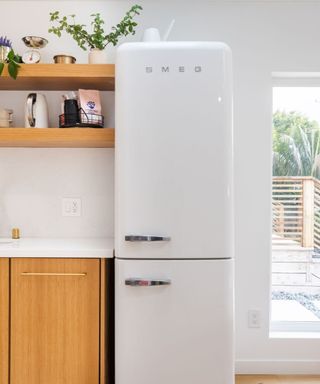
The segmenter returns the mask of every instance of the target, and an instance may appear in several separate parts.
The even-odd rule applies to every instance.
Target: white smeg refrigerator
[[[233,211],[232,188],[232,108],[231,53],[226,44],[213,42],[144,42],[123,44],[118,50],[116,65],[116,164],[115,329],[115,384],[234,384],[233,277]]]

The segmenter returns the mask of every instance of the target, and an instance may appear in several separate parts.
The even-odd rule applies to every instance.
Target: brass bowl
[[[48,40],[44,38],[35,36],[26,36],[22,38],[22,40],[27,47],[34,48],[42,48],[46,46],[48,42]]]
[[[74,64],[76,62],[76,58],[72,56],[68,55],[58,54],[60,55],[55,55],[53,59],[54,59],[54,62],[60,64],[60,63],[65,64]]]

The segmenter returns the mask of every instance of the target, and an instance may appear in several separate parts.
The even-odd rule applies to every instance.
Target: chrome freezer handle
[[[125,237],[125,241],[136,242],[145,242],[162,241],[169,241],[172,239],[169,237],[160,236],[146,235],[126,235]]]
[[[152,279],[132,278],[127,278],[129,279],[125,279],[125,285],[134,287],[138,287],[157,286],[171,285],[171,280],[167,279],[156,280]]]

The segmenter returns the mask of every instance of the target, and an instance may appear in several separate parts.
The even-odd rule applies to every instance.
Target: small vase
[[[4,63],[6,61],[9,51],[10,53],[11,48],[6,46],[0,46],[0,63]]]
[[[97,48],[92,48],[89,53],[89,57],[88,58],[89,64],[104,64],[107,62],[106,51],[107,50],[101,50]]]

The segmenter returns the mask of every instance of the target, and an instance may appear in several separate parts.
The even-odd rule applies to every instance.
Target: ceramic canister
[[[1,108],[0,109],[0,127],[10,127],[10,123],[12,122],[12,116],[13,112],[11,109]]]

